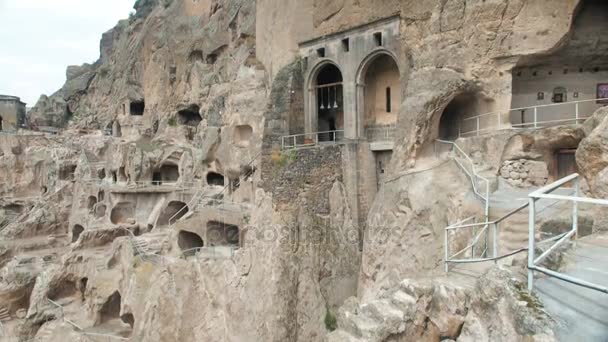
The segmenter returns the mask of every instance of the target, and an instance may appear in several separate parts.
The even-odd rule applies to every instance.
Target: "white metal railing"
[[[174,215],[170,217],[168,221],[169,227],[172,227],[178,219],[182,218],[188,211],[184,212],[184,210],[190,210],[194,211],[197,207],[201,200],[207,197],[203,197],[203,187],[199,187],[196,192],[188,203],[177,211]],[[232,186],[228,180],[224,186],[222,190],[218,193],[208,196],[209,199],[223,199],[228,189]],[[245,168],[250,167],[254,164],[257,159],[261,154],[261,152],[259,152],[244,166]],[[252,172],[247,176],[252,177],[256,170],[256,168],[251,168]],[[240,178],[236,185],[236,186],[240,185]]]
[[[576,239],[578,234],[578,203],[585,203],[597,205],[608,206],[608,200],[580,197],[580,177],[577,173],[566,177],[537,190],[529,194],[529,238],[528,255],[528,291],[532,293],[534,286],[534,271],[540,272],[552,277],[580,286],[602,292],[608,294],[608,287],[596,284],[545,268],[539,265],[543,260],[560,246],[570,239]],[[552,238],[556,242],[539,256],[535,258],[535,245],[539,244],[543,242],[535,242],[536,210],[536,202],[542,199],[550,199],[560,201],[572,202],[572,226],[569,231]],[[556,190],[570,182],[574,182],[574,196],[551,194]]]
[[[540,128],[561,124],[577,124],[589,118],[597,108],[597,106],[593,106],[593,102],[604,101],[608,101],[608,97],[595,99],[568,102],[556,103],[535,106],[516,108],[511,109],[507,111],[496,111],[465,118],[458,122],[458,129],[459,136],[464,136],[479,135],[499,130],[513,129]],[[562,109],[567,110],[566,118],[544,119],[545,116],[554,117],[555,109]],[[512,123],[511,117],[512,113],[520,114],[521,123]],[[589,104],[590,109],[582,108],[584,104]],[[529,121],[528,116],[532,116]]]
[[[396,124],[380,126],[373,126],[365,128],[365,135],[368,141],[372,142],[377,141],[393,141],[395,137],[396,129]]]
[[[527,250],[527,248],[523,248],[511,251],[503,255],[499,256],[499,245],[498,241],[499,227],[500,223],[528,207],[528,203],[525,203],[506,214],[497,220],[478,223],[467,223],[474,219],[474,216],[449,226],[445,228],[444,235],[444,264],[445,272],[449,272],[449,264],[475,263],[479,262],[494,261],[514,255]],[[460,229],[467,229],[472,230],[472,240],[469,244],[457,252],[452,254],[450,250],[450,235],[454,234]],[[485,238],[482,253],[476,254],[477,246],[483,236]],[[470,249],[470,257],[465,259],[457,257],[467,253]],[[489,238],[489,228],[492,227],[491,232],[492,242],[490,246]],[[488,252],[491,246],[492,252],[490,257]],[[476,228],[482,228],[477,233]]]
[[[239,247],[233,246],[211,246],[207,247],[199,247],[188,249],[181,251],[182,256],[185,258],[192,256],[194,256],[198,259],[212,259],[233,258],[239,250]]]
[[[65,312],[64,307],[60,304],[48,298],[45,299],[54,306],[60,309],[61,313],[61,317],[63,321],[69,324],[82,334],[90,336],[103,337],[109,339],[116,339],[126,341],[130,339],[119,336],[114,335],[97,333],[87,332],[84,329],[74,322],[70,320],[65,317]]]
[[[314,132],[310,133],[291,135],[281,137],[281,147],[283,150],[288,149],[295,149],[316,146],[322,144],[329,144],[333,143],[336,144],[344,142],[344,130],[334,130],[332,131]]]
[[[485,221],[487,222],[489,218],[490,188],[490,183],[488,179],[477,173],[475,165],[473,161],[455,142],[437,139],[436,142],[452,146],[452,152],[454,152],[460,156],[459,158],[456,155],[453,159],[466,174],[471,182],[474,193],[484,204],[484,213]],[[479,181],[483,182],[484,184],[483,190],[479,190]],[[460,158],[464,159],[465,163],[461,162]]]

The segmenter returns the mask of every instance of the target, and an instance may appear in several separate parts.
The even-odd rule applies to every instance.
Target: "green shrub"
[[[327,307],[326,305],[326,312],[324,321],[325,323],[326,329],[331,332],[337,329],[337,320],[335,316],[331,312],[328,305]]]
[[[172,127],[176,127],[177,125],[177,119],[174,117],[170,117],[168,121],[168,125]]]

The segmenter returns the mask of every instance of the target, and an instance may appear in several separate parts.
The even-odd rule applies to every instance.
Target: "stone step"
[[[0,321],[6,320],[10,320],[11,318],[10,314],[7,308],[5,307],[0,307]]]
[[[361,307],[361,313],[383,326],[385,330],[391,333],[397,333],[400,329],[403,330],[404,318],[404,312],[391,304],[389,300],[377,300]]]
[[[329,342],[364,342],[364,340],[357,338],[342,330],[337,330],[329,334],[326,341]]]

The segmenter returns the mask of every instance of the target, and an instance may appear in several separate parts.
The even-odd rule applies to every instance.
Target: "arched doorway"
[[[373,54],[364,61],[359,72],[358,83],[359,89],[358,93],[359,119],[363,126],[366,137],[370,140],[376,140],[387,137],[386,130],[394,126],[396,123],[401,104],[401,90],[400,73],[399,68],[394,57],[387,52],[381,51]]]
[[[480,99],[479,93],[471,92],[464,92],[454,97],[445,108],[442,113],[438,124],[437,133],[437,137],[442,140],[455,140],[459,137],[474,134],[487,128],[487,126],[494,122],[487,122],[488,118],[484,118],[479,123],[474,117],[488,110],[485,105]]]
[[[319,68],[313,80],[312,93],[314,97],[312,112],[317,114],[313,117],[311,131],[315,132],[328,132],[319,135],[319,141],[333,141],[337,139],[335,131],[344,130],[343,80],[342,73],[338,67],[331,63],[326,63]]]

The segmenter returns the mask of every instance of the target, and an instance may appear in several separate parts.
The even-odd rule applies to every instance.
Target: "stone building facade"
[[[26,104],[21,101],[19,97],[6,95],[0,95],[0,130],[3,131],[11,130],[15,130],[19,127],[21,127],[25,124],[26,108]]]

